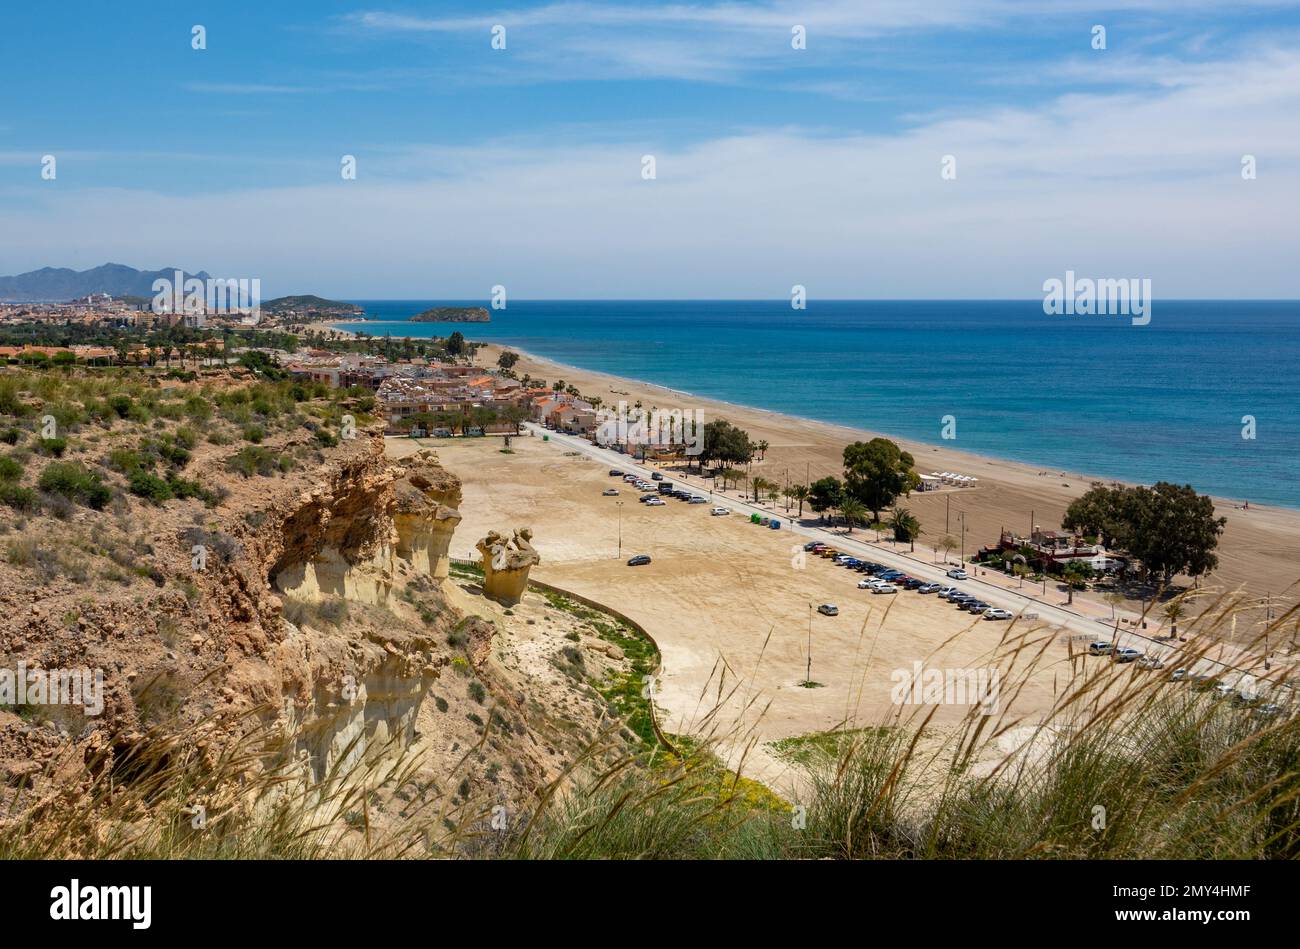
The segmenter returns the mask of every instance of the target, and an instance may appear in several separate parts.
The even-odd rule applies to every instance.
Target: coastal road
[[[845,553],[894,567],[916,578],[960,587],[992,605],[1007,609],[1018,616],[1059,627],[1082,644],[1095,640],[1115,642],[1117,646],[1129,646],[1160,659],[1169,670],[1183,665],[1179,653],[1180,644],[1153,638],[1131,628],[1117,631],[1115,625],[980,578],[973,574],[966,581],[954,581],[946,576],[950,564],[929,564],[890,549],[823,526],[800,524],[763,506],[709,489],[709,479],[659,471],[664,477],[710,499],[711,506],[724,507],[747,518],[753,513],[782,519],[781,536],[821,541]],[[551,442],[628,473],[636,473],[648,481],[656,469],[625,454],[593,444],[584,438],[554,431],[527,422],[523,427],[537,437],[547,436]],[[1188,674],[1217,676],[1235,687],[1247,673],[1234,665],[1203,657],[1191,663]],[[848,573],[856,584],[857,573]],[[853,593],[867,593],[850,586]],[[974,565],[961,565],[970,572]]]

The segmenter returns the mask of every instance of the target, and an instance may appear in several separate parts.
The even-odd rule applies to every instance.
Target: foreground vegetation
[[[847,722],[835,732],[778,742],[776,750],[805,770],[804,791],[784,802],[721,764],[745,760],[756,744],[751,733],[723,726],[721,712],[707,714],[702,734],[674,739],[671,750],[638,727],[642,743],[629,747],[623,716],[611,718],[602,734],[521,812],[503,812],[489,801],[447,797],[411,804],[398,825],[372,826],[365,801],[377,786],[403,791],[419,763],[415,756],[377,758],[310,784],[283,752],[293,739],[254,728],[235,746],[204,758],[192,751],[191,735],[152,735],[115,763],[75,807],[46,798],[0,829],[0,855],[196,858],[440,857],[444,858],[635,859],[1295,858],[1300,855],[1300,725],[1291,706],[1275,708],[1104,659],[1071,656],[1054,708],[1044,717],[1024,721],[1014,712],[1015,696],[1046,655],[1036,630],[1011,628],[1000,645],[1001,701],[997,714],[982,715],[976,706],[956,728],[933,724],[934,706],[874,724]],[[605,684],[624,713],[636,713],[638,693],[619,682]],[[613,640],[640,650],[627,629],[609,628]],[[561,597],[547,597],[569,610],[588,609]],[[738,695],[738,686],[719,698],[718,710]],[[656,656],[636,655],[638,670]],[[1270,684],[1275,701],[1288,688]]]

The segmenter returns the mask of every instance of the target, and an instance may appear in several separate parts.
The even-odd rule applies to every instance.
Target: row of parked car
[[[643,479],[638,475],[624,472],[618,469],[609,470],[610,477],[621,476],[624,482],[642,491],[653,492],[642,495],[638,501],[649,506],[665,506],[665,498],[672,498],[684,501],[690,504],[708,504],[708,499],[662,481],[663,477],[659,472],[652,473],[650,482]],[[619,496],[619,491],[615,488],[608,488],[601,492],[605,496]],[[713,513],[730,513],[725,509],[715,508]]]
[[[804,546],[805,551],[826,557],[835,564],[866,575],[857,585],[859,589],[869,590],[873,595],[896,595],[901,589],[912,590],[920,594],[935,594],[963,610],[991,621],[1012,619],[1014,614],[1007,610],[995,607],[955,587],[910,576],[903,571],[834,551],[828,545],[818,542],[810,542]],[[967,574],[962,569],[948,570],[948,577],[955,579],[967,579]],[[837,611],[825,615],[837,615]]]

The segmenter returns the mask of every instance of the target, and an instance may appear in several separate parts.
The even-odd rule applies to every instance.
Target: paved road
[[[973,576],[964,581],[954,581],[946,576],[948,565],[924,563],[889,549],[827,527],[800,524],[782,516],[781,537],[814,539],[827,543],[837,550],[890,566],[920,579],[958,586],[992,605],[1063,629],[1067,634],[1080,637],[1081,642],[1094,638],[1132,647],[1159,658],[1170,670],[1180,665],[1178,647],[1130,629],[1121,628],[1117,635],[1114,625]],[[631,456],[595,445],[583,438],[552,431],[530,423],[524,426],[537,436],[548,435],[551,441],[628,473],[641,474],[647,481],[656,469],[635,461]],[[772,517],[781,515],[759,505],[709,490],[707,479],[697,477],[683,478],[677,473],[660,472],[664,477],[711,499],[711,505],[724,507],[747,518],[752,512]],[[1203,657],[1192,664],[1192,673],[1220,676],[1234,685],[1244,673],[1232,665]],[[869,594],[852,586],[846,592]],[[860,575],[850,572],[848,576],[855,584]]]

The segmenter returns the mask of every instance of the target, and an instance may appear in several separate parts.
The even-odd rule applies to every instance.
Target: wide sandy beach
[[[920,519],[924,533],[917,547],[938,544],[946,534],[961,542],[964,524],[966,553],[995,543],[1003,526],[1025,535],[1033,524],[1057,529],[1069,503],[1100,478],[1077,472],[1046,471],[1027,465],[899,438],[893,439],[915,456],[918,472],[947,471],[978,477],[978,486],[914,494],[902,502]],[[621,400],[663,408],[700,409],[707,420],[722,417],[748,431],[753,441],[768,441],[769,447],[761,461],[755,460],[751,473],[782,484],[807,483],[828,475],[842,477],[842,451],[846,444],[888,433],[887,419],[863,419],[863,428],[850,428],[698,397],[659,386],[560,364],[510,347],[486,344],[477,353],[477,363],[493,367],[503,347],[521,356],[515,373],[575,385],[584,395],[601,397],[608,406]],[[1294,603],[1300,574],[1300,510],[1252,506],[1247,510],[1230,500],[1216,499],[1217,513],[1228,519],[1219,547],[1219,569],[1204,589],[1242,590],[1243,596],[1259,599],[1259,610],[1243,612],[1238,620],[1238,638],[1248,637],[1252,618],[1264,619],[1270,595],[1274,619]],[[1170,472],[1169,480],[1177,481],[1177,472]],[[1109,616],[1110,606],[1098,606]]]
[[[611,406],[620,400],[668,409],[701,410],[706,420],[723,418],[746,430],[754,442],[768,441],[768,451],[752,465],[751,474],[782,484],[808,483],[825,476],[843,477],[842,450],[849,442],[885,435],[913,454],[918,472],[949,471],[979,478],[976,486],[913,494],[902,502],[921,520],[923,533],[917,547],[938,545],[946,535],[960,543],[953,556],[995,543],[1004,526],[1023,536],[1035,525],[1048,529],[1059,527],[1066,507],[1095,481],[1114,480],[1079,472],[1063,472],[890,436],[886,419],[864,419],[862,428],[836,425],[697,396],[649,383],[567,365],[512,347],[489,343],[479,347],[475,362],[491,368],[504,348],[520,356],[514,371],[553,382],[559,378]],[[1244,605],[1255,604],[1238,612],[1237,639],[1251,639],[1270,611],[1274,620],[1295,604],[1300,588],[1300,509],[1251,505],[1247,511],[1239,501],[1216,498],[1216,512],[1228,519],[1218,550],[1219,566],[1214,576],[1200,584],[1205,592],[1231,591]],[[1110,616],[1113,608],[1090,595],[1083,596],[1083,610]],[[1293,623],[1287,623],[1285,640],[1300,635],[1299,610]],[[322,322],[310,328],[351,335]],[[1123,608],[1139,612],[1143,605],[1131,600]],[[1178,482],[1177,472],[1170,472],[1167,480]]]

